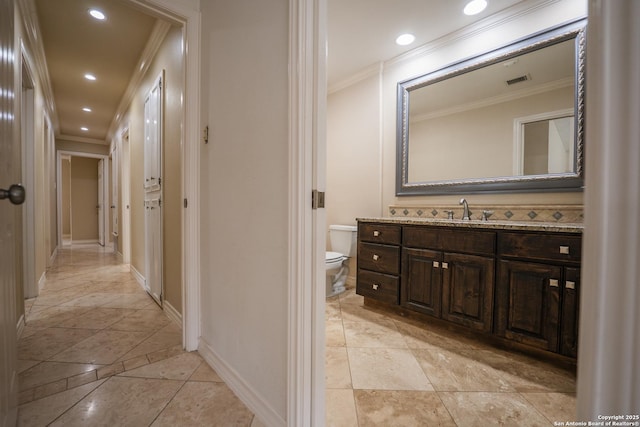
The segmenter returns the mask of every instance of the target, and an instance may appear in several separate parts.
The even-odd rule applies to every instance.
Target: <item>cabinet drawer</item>
[[[418,248],[467,253],[473,254],[494,256],[496,244],[496,233],[491,231],[463,230],[457,230],[448,228],[422,227],[405,227],[403,241],[404,246]]]
[[[357,260],[359,269],[362,268],[378,272],[395,275],[399,275],[400,253],[400,246],[383,245],[363,242],[359,242]]]
[[[366,297],[370,297],[379,301],[395,304],[399,304],[399,294],[398,277],[364,270],[358,270],[356,290],[358,294]]]
[[[500,234],[499,241],[499,255],[503,256],[530,259],[573,262],[580,262],[581,256],[581,236],[576,236],[544,234],[505,232]]]
[[[376,224],[362,223],[359,224],[358,239],[362,241],[378,243],[399,245],[401,242],[401,226],[389,224]]]

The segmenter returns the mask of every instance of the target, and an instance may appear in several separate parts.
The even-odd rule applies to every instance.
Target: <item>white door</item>
[[[13,205],[8,199],[0,200],[0,406],[0,427],[14,426],[17,418],[17,400],[18,386],[17,382],[16,283],[16,265],[20,263],[21,254],[16,253],[17,241],[21,238],[16,222],[16,217],[21,214],[21,208]],[[13,138],[18,134],[17,124],[15,120],[15,96],[0,96],[0,188],[9,189],[11,185],[21,181],[15,166],[19,161],[20,143]],[[0,7],[0,87],[5,94],[16,94],[14,73],[19,55],[14,50],[14,1],[1,1]]]
[[[103,176],[104,164],[104,160],[101,158],[98,162],[98,201],[96,206],[98,213],[98,226],[99,244],[104,247],[105,244],[105,232],[104,209],[104,183]]]
[[[162,159],[163,115],[162,74],[156,80],[145,101],[144,110],[144,179],[145,177],[144,187],[146,192],[159,191],[161,187]]]
[[[162,305],[162,231],[161,202],[159,198],[145,200],[145,238],[146,282],[147,290],[160,306]]]

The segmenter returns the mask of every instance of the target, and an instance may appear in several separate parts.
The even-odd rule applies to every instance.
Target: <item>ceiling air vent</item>
[[[531,78],[528,74],[527,75],[523,75],[506,81],[507,85],[511,85],[526,81],[530,80]]]

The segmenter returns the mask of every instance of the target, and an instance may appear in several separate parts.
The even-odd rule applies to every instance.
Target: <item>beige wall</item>
[[[473,204],[583,204],[582,192],[560,193],[528,193],[456,195],[396,197],[395,192],[396,168],[396,110],[397,82],[433,71],[455,62],[499,47],[531,34],[586,15],[586,2],[582,0],[567,0],[550,4],[545,7],[477,33],[471,38],[457,40],[430,50],[423,54],[385,63],[382,72],[382,92],[378,106],[381,110],[380,120],[372,115],[367,123],[361,120],[360,109],[369,108],[376,89],[372,87],[369,91],[360,91],[350,86],[331,94],[328,101],[327,182],[336,181],[341,174],[331,162],[341,165],[341,160],[330,154],[334,146],[341,146],[340,150],[348,153],[349,146],[353,146],[351,176],[370,175],[372,170],[379,170],[380,176],[367,180],[357,180],[357,188],[334,185],[327,197],[342,201],[336,208],[328,207],[327,215],[337,219],[343,214],[330,212],[335,209],[351,216],[365,216],[371,212],[365,205],[381,199],[380,215],[388,216],[388,205],[403,205],[455,204],[464,196]],[[341,135],[356,135],[373,129],[380,128],[382,133],[381,141],[370,138],[367,146],[362,140],[344,139]],[[333,100],[340,96],[350,98],[351,111],[341,107]],[[330,118],[337,115],[345,115],[339,122]],[[371,191],[381,185],[379,193],[372,196]],[[376,161],[374,153],[380,153],[380,167]],[[364,157],[369,160],[360,161],[356,157]],[[353,197],[362,193],[367,197]],[[510,133],[508,141],[513,140]]]
[[[71,195],[71,231],[73,242],[94,241],[98,242],[98,210],[96,207],[98,204],[98,165],[99,159],[73,156],[71,159],[71,177],[70,181],[71,187],[70,191]]]
[[[144,177],[144,130],[143,126],[144,102],[150,90],[160,73],[164,70],[164,102],[163,179],[163,275],[164,301],[172,306],[178,313],[182,312],[182,161],[183,90],[184,85],[182,29],[176,26],[171,28],[162,43],[144,78],[120,127],[118,134],[128,125],[129,129],[130,152],[131,264],[139,272],[145,276],[144,206],[142,202],[145,196],[143,187]]]
[[[381,200],[381,159],[380,146],[381,142],[380,113],[381,94],[380,89],[381,76],[377,74],[344,89],[329,95],[327,101],[327,142],[326,153],[327,157],[326,206],[327,224],[335,224],[356,225],[355,217],[378,216],[382,215]]]
[[[201,145],[201,183],[200,192],[201,214],[201,345],[206,346],[254,392],[256,397],[270,407],[275,415],[285,421],[287,414],[287,318],[289,310],[288,297],[288,174],[289,14],[288,0],[251,1],[238,0],[223,2],[202,2],[202,105],[203,123],[210,126],[210,143]]]

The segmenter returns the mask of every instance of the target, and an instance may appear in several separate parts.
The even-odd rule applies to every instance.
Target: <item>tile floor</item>
[[[18,426],[230,426],[249,426],[259,424],[252,414],[196,352],[188,353],[182,350],[180,328],[170,321],[111,252],[96,245],[89,245],[60,250],[54,265],[47,273],[47,279],[39,297],[25,301],[26,325],[18,343],[20,398]]]
[[[26,325],[19,341],[20,391],[19,426],[255,426],[261,424],[196,352],[188,353],[182,350],[180,329],[167,318],[113,254],[97,246],[74,247],[60,250],[39,297],[25,301]],[[555,421],[573,420],[575,409],[575,377],[573,373],[525,356],[500,350],[438,328],[363,306],[363,300],[352,289],[341,295],[328,299],[326,309],[326,370],[327,426],[491,426],[495,425],[550,426]]]
[[[327,299],[326,310],[326,378],[327,426],[403,426],[552,426],[554,421],[575,421],[575,373],[521,354],[501,350],[471,338],[453,333],[440,327],[426,324],[363,305],[363,299],[351,289],[339,296]]]

